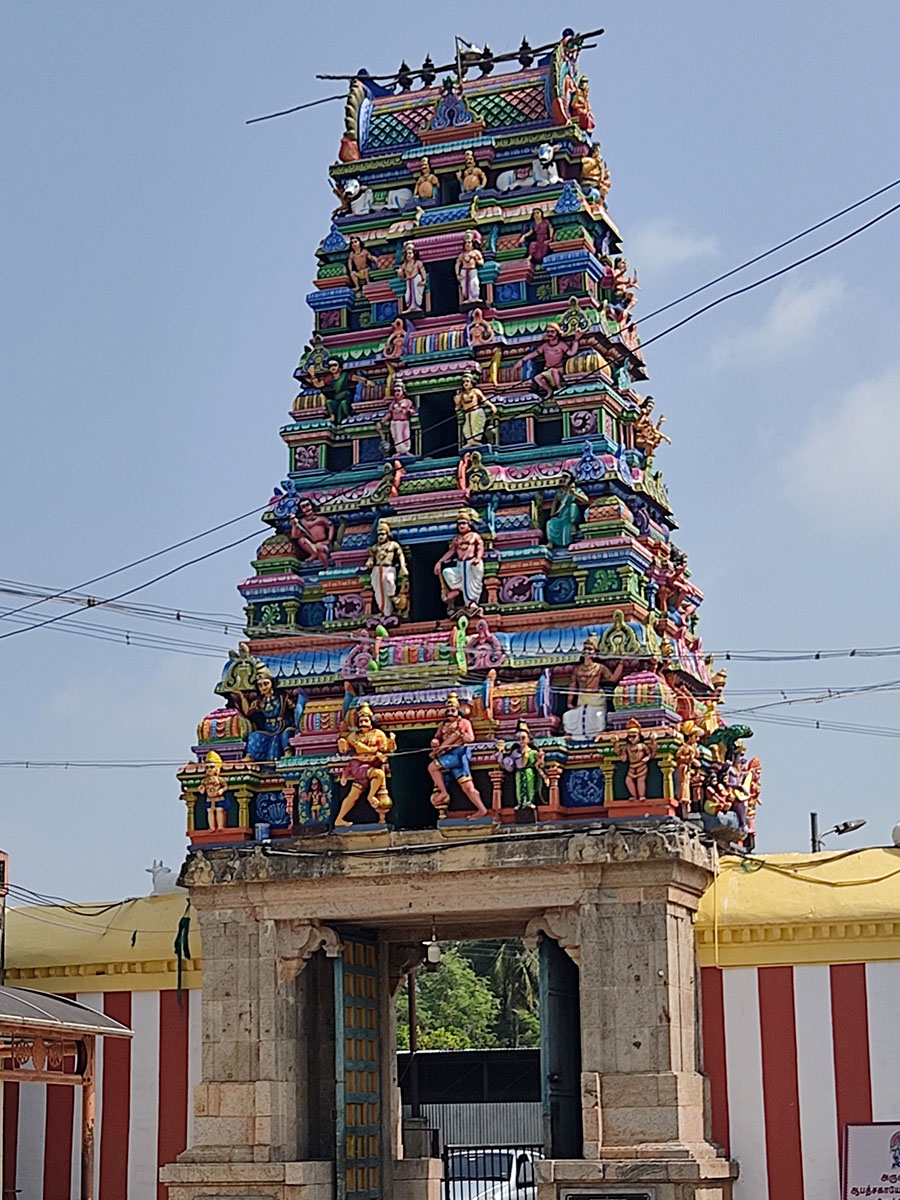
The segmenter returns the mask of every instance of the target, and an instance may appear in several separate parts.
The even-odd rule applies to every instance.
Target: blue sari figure
[[[284,756],[290,749],[290,739],[297,733],[297,724],[302,716],[306,701],[305,695],[301,690],[292,711],[291,699],[285,694],[276,692],[270,674],[258,671],[256,681],[256,697],[250,701],[242,693],[235,693],[244,715],[248,717],[254,726],[247,739],[247,757],[256,762],[273,762]]]

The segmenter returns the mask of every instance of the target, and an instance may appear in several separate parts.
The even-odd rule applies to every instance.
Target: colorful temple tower
[[[636,389],[647,374],[632,314],[637,286],[606,205],[610,182],[578,57],[584,38],[567,30],[553,49],[537,56],[523,43],[518,66],[495,73],[487,51],[458,76],[423,66],[421,89],[404,78],[383,87],[364,72],[351,83],[338,159],[330,171],[339,205],[321,245],[310,304],[316,327],[294,375],[300,387],[281,435],[288,449],[289,469],[262,517],[271,529],[239,590],[245,602],[246,637],[216,687],[223,705],[200,722],[195,761],[179,771],[191,843],[202,845],[460,825],[683,817],[725,839],[751,843],[760,769],[743,755],[747,727],[726,726],[718,711],[725,679],[703,655],[697,617],[703,597],[673,536],[676,525],[655,453],[666,438],[650,398]]]

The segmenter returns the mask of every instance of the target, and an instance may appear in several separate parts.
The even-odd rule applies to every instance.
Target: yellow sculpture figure
[[[635,445],[644,452],[648,466],[662,441],[671,444],[671,439],[663,433],[661,427],[665,420],[665,416],[661,415],[655,425],[651,416],[653,409],[653,397],[648,395],[633,425]]]
[[[340,735],[338,739],[338,751],[342,754],[353,753],[344,770],[340,781],[351,785],[335,820],[335,826],[348,827],[353,823],[346,819],[365,789],[368,788],[366,799],[378,815],[379,822],[383,824],[392,804],[386,782],[386,769],[389,755],[397,749],[395,735],[374,727],[371,705],[365,702],[357,709],[357,724],[355,729]]]
[[[685,816],[691,810],[693,785],[699,777],[700,751],[700,742],[705,732],[694,720],[685,720],[680,727],[684,740],[675,752],[675,761],[678,772],[678,802],[682,810],[680,815]]]
[[[415,181],[413,188],[414,196],[418,199],[432,199],[439,193],[440,183],[437,176],[431,169],[428,157],[423,156],[421,161],[420,172]]]
[[[472,372],[464,372],[461,389],[454,396],[455,410],[463,416],[461,431],[463,449],[483,444],[487,440],[485,435],[489,413],[496,418],[497,408],[475,384]]]
[[[455,173],[460,181],[462,192],[473,192],[485,188],[487,184],[487,177],[483,170],[478,166],[474,153],[471,149],[466,149],[464,156],[464,166]]]
[[[222,758],[216,751],[210,751],[206,756],[206,767],[203,780],[197,790],[205,796],[208,815],[208,826],[212,831],[226,828],[227,802],[225,796],[227,785],[225,780],[221,778]]]
[[[655,735],[651,734],[644,740],[641,727],[637,720],[633,718],[627,724],[624,738],[617,739],[617,750],[619,760],[627,765],[625,784],[631,801],[644,801],[646,797],[646,789],[649,764],[656,754],[657,744]]]
[[[585,188],[596,192],[601,202],[604,203],[610,188],[610,175],[602,155],[599,143],[595,143],[592,147],[591,152],[581,160],[581,182]]]

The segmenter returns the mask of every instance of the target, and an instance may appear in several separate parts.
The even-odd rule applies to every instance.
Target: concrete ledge
[[[393,1186],[392,1200],[441,1200],[443,1167],[441,1160],[433,1158],[412,1158],[393,1161]]]
[[[180,1162],[160,1169],[159,1180],[169,1188],[169,1200],[335,1200],[334,1163],[330,1161],[307,1161],[272,1163],[237,1163],[220,1162]]]
[[[540,1160],[536,1165],[539,1200],[562,1200],[569,1195],[576,1196],[587,1188],[600,1184],[617,1186],[616,1200],[650,1195],[657,1200],[731,1200],[733,1183],[738,1175],[738,1164],[720,1156],[696,1158],[687,1156],[683,1158],[658,1157],[654,1158],[633,1157],[617,1159],[581,1160]]]

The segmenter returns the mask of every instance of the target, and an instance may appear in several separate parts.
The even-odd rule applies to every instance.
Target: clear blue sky
[[[8,0],[0,9],[3,277],[2,577],[63,588],[264,503],[287,467],[278,433],[294,392],[291,374],[311,324],[303,301],[333,201],[325,176],[343,128],[340,103],[248,128],[244,119],[331,93],[316,71],[384,70],[450,56],[454,32],[500,50],[554,39],[563,23],[608,31],[583,62],[613,183],[609,204],[643,284],[638,315],[900,175],[893,125],[900,101],[896,60],[898,9],[892,0],[671,4],[509,4],[287,3]],[[701,626],[708,649],[898,644],[896,527],[900,504],[896,448],[900,425],[900,213],[824,259],[671,335],[648,351],[652,391],[675,444],[660,456],[692,569],[706,596]],[[213,706],[219,662],[97,642],[48,628],[4,640],[0,759],[186,759],[198,719]],[[95,900],[144,892],[150,859],[182,860],[184,817],[172,771],[0,771],[3,800],[2,844],[12,853],[12,878],[36,889]],[[869,828],[839,844],[885,843],[898,818],[895,740],[759,724],[751,748],[765,764],[760,850],[805,849],[810,808],[824,823],[863,815]],[[874,683],[900,676],[900,659],[729,665],[731,704],[754,702],[742,690]],[[142,601],[241,615],[234,583],[248,574],[251,542],[146,591]],[[771,711],[900,728],[897,697],[893,693]],[[148,566],[114,581],[120,588],[150,577]],[[202,634],[199,640],[225,646],[235,638]]]

